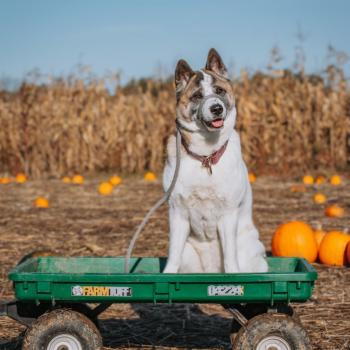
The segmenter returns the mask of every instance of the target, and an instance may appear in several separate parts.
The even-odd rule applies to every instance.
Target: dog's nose
[[[210,108],[211,113],[215,115],[215,116],[219,116],[221,115],[223,111],[223,107],[219,104],[218,103],[213,105]]]

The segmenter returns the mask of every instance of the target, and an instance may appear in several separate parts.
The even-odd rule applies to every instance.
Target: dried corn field
[[[34,178],[57,177],[78,172],[115,171],[131,174],[148,169],[158,171],[162,168],[167,137],[174,129],[175,107],[174,91],[171,83],[148,80],[117,89],[115,95],[110,94],[103,81],[96,80],[86,84],[80,79],[59,79],[45,85],[25,83],[15,94],[0,90],[0,173],[15,173],[22,171]],[[260,173],[279,174],[299,174],[308,169],[332,168],[343,169],[348,166],[350,159],[350,93],[342,73],[332,68],[326,78],[311,76],[295,75],[286,70],[275,76],[257,73],[250,77],[246,72],[242,72],[241,77],[234,81],[238,108],[238,129],[241,136],[244,156],[250,168]]]
[[[137,177],[124,178],[123,183],[115,189],[111,196],[101,197],[96,190],[99,182],[108,177],[101,174],[86,180],[83,185],[65,184],[57,180],[29,181],[23,184],[13,183],[0,186],[0,264],[1,268],[0,299],[9,299],[13,297],[11,284],[7,279],[8,270],[24,255],[34,250],[51,250],[61,255],[72,256],[83,255],[112,256],[124,254],[135,227],[142,219],[148,209],[162,194],[160,182],[148,183]],[[100,316],[100,323],[105,349],[228,349],[230,345],[229,333],[231,320],[230,315],[218,305],[161,305],[121,304],[114,305]],[[350,192],[346,190],[350,179],[348,175],[345,185],[335,186],[327,185],[309,186],[306,193],[291,192],[290,188],[295,182],[269,177],[259,177],[253,186],[254,198],[254,218],[265,246],[269,249],[273,232],[280,223],[292,220],[303,220],[315,226],[320,222],[325,230],[349,228]],[[319,276],[312,298],[306,303],[293,305],[310,336],[314,350],[349,350],[350,343],[350,267],[331,267],[315,263]],[[168,233],[167,209],[165,205],[154,215],[137,242],[134,254],[140,256],[163,256],[167,255]],[[6,317],[0,317],[0,350],[20,350],[24,327]],[[323,216],[324,206],[315,204],[312,199],[317,190],[326,194],[330,202],[336,202],[346,209],[347,216],[334,219]],[[38,195],[50,198],[51,207],[47,209],[33,208],[33,201]]]

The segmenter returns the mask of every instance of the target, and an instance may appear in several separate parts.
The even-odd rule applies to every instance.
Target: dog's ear
[[[189,65],[185,60],[181,59],[180,59],[177,64],[175,71],[175,77],[176,91],[179,92],[183,89],[194,74],[195,74]]]
[[[222,60],[222,59],[218,53],[213,47],[209,51],[207,59],[206,68],[205,66],[206,69],[214,72],[219,75],[221,75],[227,78],[228,76],[227,70]]]

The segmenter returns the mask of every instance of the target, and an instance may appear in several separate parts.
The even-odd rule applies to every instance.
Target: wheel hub
[[[47,347],[47,350],[82,350],[82,347],[80,341],[75,337],[69,334],[62,334],[55,336],[50,342]]]
[[[269,335],[271,336],[264,337],[258,344],[256,348],[256,350],[292,350],[291,346],[290,345],[287,341],[280,337],[275,335]]]

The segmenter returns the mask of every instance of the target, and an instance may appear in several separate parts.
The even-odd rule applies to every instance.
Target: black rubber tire
[[[250,303],[243,305],[239,304],[234,306],[248,321],[254,317],[263,314],[267,313],[268,309],[267,304],[257,303]],[[300,322],[300,320],[298,316],[291,306],[287,304],[276,304],[274,307],[276,308],[276,312],[279,313],[288,315]],[[235,334],[240,330],[241,326],[234,318],[231,325],[231,334]]]
[[[250,303],[248,304],[241,305],[239,304],[234,306],[234,308],[238,310],[247,320],[249,320],[256,316],[261,314],[265,314],[267,311],[267,306],[264,304],[258,304]],[[241,328],[242,327],[240,323],[239,323],[233,318],[231,326],[231,334],[237,333]]]
[[[241,328],[234,339],[232,347],[233,350],[255,350],[261,341],[268,336],[277,336],[281,338],[286,342],[287,342],[291,350],[307,350],[311,349],[311,346],[309,338],[304,328],[296,319],[284,314],[274,313],[276,314],[267,314],[259,315],[251,319],[246,326]]]
[[[88,305],[81,303],[64,303],[60,304],[57,304],[58,308],[67,309],[69,309],[75,311],[84,315],[88,318],[95,324],[98,329],[100,329],[99,327],[98,316],[94,315],[93,314],[92,310]]]
[[[47,350],[47,347],[53,338],[61,334],[67,334],[73,337],[79,341],[83,350],[102,350],[102,338],[95,324],[88,318],[84,315],[75,311],[67,309],[58,309],[49,312],[39,317],[37,321],[27,330],[23,341],[22,350]]]

